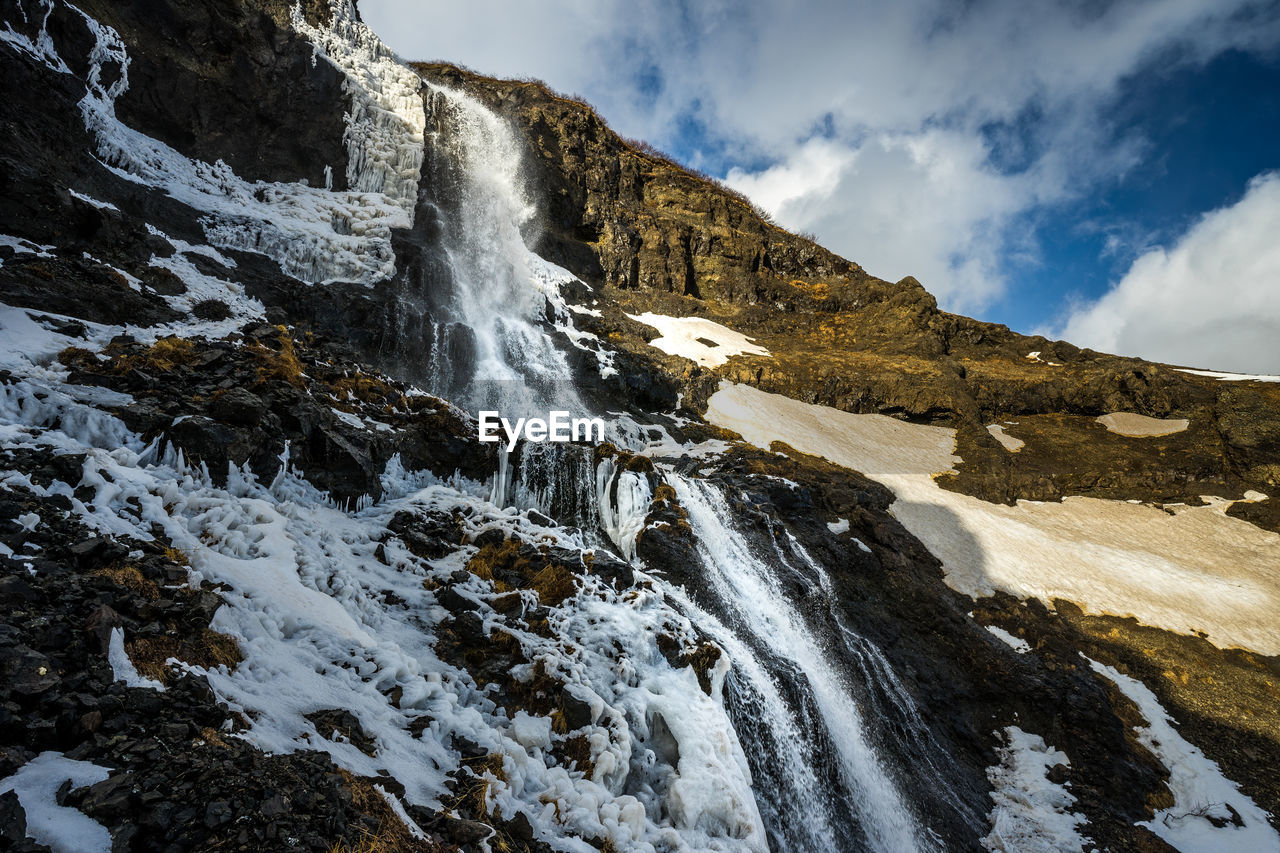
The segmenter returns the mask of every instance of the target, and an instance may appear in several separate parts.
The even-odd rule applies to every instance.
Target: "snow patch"
[[[1280,375],[1245,374],[1205,370],[1177,368],[1178,372],[1218,379],[1222,381],[1247,381],[1270,382],[1280,382]]]
[[[88,762],[69,759],[59,752],[46,751],[27,762],[11,776],[0,781],[0,793],[12,791],[16,794],[26,817],[28,837],[58,853],[109,853],[113,843],[107,829],[77,809],[58,805],[56,799],[59,789],[68,781],[72,791],[104,781],[110,776],[110,770]]]
[[[987,776],[993,786],[992,798],[995,804],[990,816],[992,831],[981,841],[986,850],[1004,853],[1064,853],[1083,850],[1088,840],[1080,835],[1077,828],[1087,820],[1081,815],[1070,811],[1076,800],[1064,784],[1053,783],[1046,778],[1049,768],[1070,765],[1065,753],[1047,745],[1041,736],[1028,733],[1015,725],[1005,728],[1006,745],[999,750],[1001,763],[988,769]]]
[[[56,247],[41,245],[26,239],[0,233],[0,247],[7,247],[19,254],[32,254],[42,258],[51,258],[55,256],[51,252]]]
[[[990,424],[986,428],[989,433],[993,437],[1007,450],[1011,452],[1018,452],[1025,446],[1025,442],[1006,433],[1004,425],[996,424]]]
[[[1189,424],[1188,419],[1159,419],[1128,412],[1111,412],[1094,419],[1099,423],[1106,427],[1110,432],[1129,437],[1154,437],[1170,435],[1186,430]]]
[[[1135,728],[1138,739],[1169,771],[1168,787],[1174,798],[1174,806],[1157,813],[1153,819],[1142,824],[1182,853],[1260,853],[1264,851],[1280,851],[1280,836],[1267,820],[1267,815],[1230,780],[1225,777],[1218,765],[1182,737],[1152,691],[1141,682],[1107,665],[1090,660],[1093,669],[1114,683],[1138,708],[1149,725]],[[1227,824],[1221,827],[1214,826],[1211,817]]]
[[[1016,652],[1020,654],[1025,654],[1031,650],[1030,645],[1023,639],[1017,637],[1005,630],[995,625],[985,625],[986,630],[1011,648]]]
[[[762,346],[752,343],[753,339],[712,321],[696,317],[673,317],[651,313],[640,314],[627,317],[659,330],[660,336],[649,341],[649,345],[669,354],[685,357],[705,367],[712,368],[725,364],[733,355],[752,355],[771,356],[770,352]]]

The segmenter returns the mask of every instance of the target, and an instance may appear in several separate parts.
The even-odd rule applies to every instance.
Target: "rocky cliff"
[[[557,95],[536,82],[492,80],[449,65],[415,65],[426,76],[470,91],[522,128],[541,212],[535,237],[539,251],[599,288],[608,307],[596,328],[625,348],[637,348],[654,333],[625,317],[647,311],[712,318],[751,336],[774,355],[739,358],[715,371],[718,377],[852,412],[874,412],[953,425],[960,429],[960,454],[966,461],[954,487],[993,500],[1054,500],[1071,495],[1195,502],[1202,493],[1240,498],[1248,489],[1275,490],[1280,442],[1280,388],[1262,383],[1230,384],[1140,360],[1110,356],[940,311],[931,295],[913,277],[892,284],[767,221],[746,201],[712,180],[689,172],[658,153],[617,137],[587,105]],[[1197,428],[1168,442],[1134,444],[1092,423],[1097,416],[1117,411],[1191,420]],[[984,430],[985,424],[1015,418],[1028,451],[1011,456]],[[1275,525],[1274,511],[1254,508],[1251,516]],[[714,387],[714,378],[695,376],[695,387]]]
[[[21,0],[3,10],[0,185],[0,838],[13,850],[880,850],[1177,849],[1190,837],[1232,849],[1267,849],[1280,805],[1280,667],[1272,601],[1280,556],[1273,491],[1280,477],[1280,384],[1223,380],[1084,350],[942,312],[914,278],[891,284],[762,218],[745,199],[612,132],[590,108],[532,83],[491,80],[451,66],[400,63],[345,3]],[[563,401],[609,418],[609,441],[555,445],[523,441],[510,454],[477,439],[477,402]]]

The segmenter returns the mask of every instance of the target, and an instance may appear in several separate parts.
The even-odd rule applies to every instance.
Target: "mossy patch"
[[[186,637],[171,634],[157,637],[140,637],[127,640],[125,649],[139,674],[167,685],[174,681],[174,673],[166,662],[172,658],[194,666],[209,668],[224,666],[231,670],[244,659],[238,644],[233,638],[207,628],[202,628],[194,636]]]
[[[398,816],[384,797],[377,789],[375,780],[358,776],[340,767],[338,771],[351,795],[351,805],[374,825],[372,829],[363,828],[361,837],[356,841],[341,841],[329,848],[329,853],[433,853],[450,849],[437,844],[417,838]]]
[[[297,388],[306,388],[306,384],[303,365],[297,354],[293,338],[285,326],[277,326],[276,348],[267,345],[260,341],[254,341],[248,345],[248,349],[258,363],[257,374],[258,384],[265,384],[272,381],[283,381]]]
[[[114,565],[92,571],[92,575],[106,578],[118,585],[145,598],[153,600],[160,597],[160,591],[156,583],[144,577],[142,573],[136,566],[126,565]]]
[[[134,371],[155,374],[171,372],[179,367],[194,363],[199,358],[195,345],[189,340],[169,335],[144,348],[139,348],[135,345],[110,344],[102,353],[109,358],[104,363],[91,351],[76,347],[67,348],[58,354],[58,361],[69,368],[96,370],[116,375],[123,375]]]
[[[590,739],[584,735],[576,735],[566,739],[556,750],[563,765],[569,768],[582,773],[586,778],[590,778],[594,772],[594,765]]]
[[[560,559],[555,557],[546,546],[532,546],[515,539],[507,539],[500,542],[483,544],[467,562],[467,570],[478,577],[491,582],[496,592],[509,592],[515,589],[531,589],[537,592],[541,603],[546,606],[558,606],[576,593],[576,574]]]

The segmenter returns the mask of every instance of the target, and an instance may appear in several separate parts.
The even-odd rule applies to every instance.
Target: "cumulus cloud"
[[[1016,0],[800,0],[787,4],[756,0],[547,0],[535,4],[477,0],[466,4],[395,0],[361,0],[362,15],[397,51],[412,58],[445,58],[500,76],[534,76],[591,100],[618,131],[678,152],[692,166],[723,175],[788,226],[813,232],[819,241],[888,279],[914,273],[950,308],[976,311],[1005,290],[1009,256],[1026,251],[1030,217],[1122,175],[1143,155],[1142,139],[1121,137],[1104,120],[1125,78],[1146,69],[1203,63],[1226,50],[1272,50],[1280,40],[1280,22],[1271,0],[1053,0],[1037,4]]]
[[[869,272],[892,281],[914,274],[944,303],[957,310],[974,310],[999,294],[1002,285],[1001,258],[1009,219],[1032,204],[1050,180],[1040,170],[1020,176],[1001,176],[987,165],[987,153],[980,140],[961,132],[934,129],[914,134],[879,134],[852,145],[816,139],[803,145],[781,163],[757,173],[731,169],[725,181],[765,207],[783,226],[820,235],[825,244],[860,262]]]
[[[1139,257],[1117,285],[1096,302],[1079,307],[1062,326],[1061,335],[1075,343],[1101,350],[1193,367],[1250,373],[1280,373],[1280,224],[1280,173],[1272,172],[1255,177],[1238,203],[1210,212],[1193,225],[1172,248],[1151,250]]]

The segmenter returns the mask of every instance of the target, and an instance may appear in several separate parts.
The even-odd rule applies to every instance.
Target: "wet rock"
[[[0,840],[15,848],[26,839],[26,817],[15,793],[10,790],[0,795]]]
[[[252,426],[260,422],[266,413],[266,404],[259,396],[242,387],[234,387],[223,393],[216,395],[210,403],[209,410],[211,415],[222,422],[242,426]]]
[[[376,749],[376,741],[365,730],[356,716],[345,709],[330,709],[309,713],[305,717],[322,737],[331,738],[335,733],[348,741],[358,749],[372,756]]]

